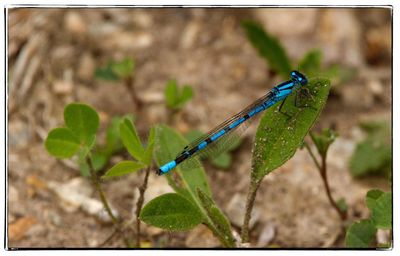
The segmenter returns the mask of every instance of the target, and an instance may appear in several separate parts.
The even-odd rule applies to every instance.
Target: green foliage
[[[340,198],[336,203],[339,208],[341,212],[347,212],[348,208],[348,206],[345,199],[344,198]]]
[[[204,209],[205,209],[208,216],[216,228],[217,233],[218,232],[217,236],[220,237],[225,237],[224,242],[226,243],[225,246],[230,247],[234,247],[235,245],[235,240],[232,234],[231,227],[231,226],[228,220],[222,212],[216,205],[212,198],[210,197],[200,189],[197,189],[197,194],[199,198]]]
[[[267,174],[280,166],[293,156],[298,147],[302,145],[304,138],[315,122],[320,114],[324,106],[328,96],[330,88],[330,84],[329,80],[316,78],[317,79],[311,79],[306,87],[312,96],[308,95],[303,101],[298,103],[303,105],[312,106],[312,108],[308,107],[299,108],[295,106],[295,92],[287,98],[282,110],[292,117],[289,118],[283,114],[278,112],[279,104],[277,104],[266,111],[261,120],[257,130],[254,147],[252,161],[252,181],[257,183]],[[303,90],[306,88],[301,88]]]
[[[228,169],[231,166],[232,162],[232,152],[238,148],[241,144],[243,140],[239,138],[232,140],[228,143],[224,149],[224,151],[220,153],[221,154],[215,156],[213,155],[208,156],[208,159],[212,165],[218,168],[224,169]],[[186,140],[190,142],[195,140],[204,135],[201,131],[197,130],[189,130],[191,131],[187,132],[184,136]]]
[[[313,141],[316,146],[319,153],[323,158],[326,158],[326,156],[329,146],[334,142],[338,135],[337,134],[337,133],[330,129],[324,129],[321,134],[313,133],[315,132],[310,132],[310,135]]]
[[[79,149],[80,145],[78,138],[76,137],[70,129],[66,128],[56,128],[49,132],[48,136],[45,142],[45,146],[48,152],[52,155],[58,158],[69,158],[76,154]]]
[[[367,205],[371,212],[371,216],[370,219],[366,219],[352,224],[348,229],[346,233],[346,246],[351,247],[364,248],[369,247],[378,229],[392,229],[392,194],[389,192],[385,192],[375,189],[368,191],[365,198]],[[389,245],[384,247],[391,247]]]
[[[220,226],[226,228],[226,223],[222,223],[223,221],[221,216],[215,217],[218,213],[215,213],[215,209],[212,210],[213,214],[213,218],[209,215],[203,201],[205,197],[211,200],[211,191],[207,181],[204,170],[200,162],[195,159],[191,159],[191,164],[183,163],[175,168],[170,174],[165,174],[171,187],[181,196],[187,199],[202,215],[202,221],[219,239],[224,246],[233,246],[230,242],[224,231],[220,230]],[[160,166],[165,163],[176,157],[177,154],[181,152],[188,142],[183,137],[170,127],[163,125],[158,125],[156,128],[154,156],[158,166]],[[201,191],[203,202],[199,195],[199,189]],[[170,177],[174,174],[174,178]]]
[[[201,223],[203,219],[202,215],[199,211],[189,200],[182,196],[176,193],[168,193],[155,198],[145,205],[140,214],[140,219],[146,223],[150,225],[164,229],[170,231],[184,231],[189,230]]]
[[[146,157],[146,153],[145,148],[144,148],[136,130],[136,129],[131,121],[127,118],[126,118],[121,122],[120,127],[120,134],[123,144],[133,158],[143,163],[148,163]]]
[[[298,69],[306,74],[310,77],[312,77],[316,75],[321,71],[322,53],[319,49],[314,49],[305,54],[305,55],[301,61],[300,60]]]
[[[290,73],[291,69],[291,65],[284,48],[281,44],[278,39],[269,34],[263,29],[261,25],[251,21],[245,21],[241,23],[245,30],[247,37],[252,44],[254,48],[256,48],[261,56],[267,61],[270,68],[281,75],[283,77],[287,77]]]
[[[367,194],[366,199],[366,203],[371,212],[371,219],[376,228],[383,229],[392,229],[392,195],[390,192],[386,193],[378,190],[370,190]]]
[[[80,142],[85,144],[86,146],[90,146],[93,142],[96,133],[99,126],[99,117],[96,111],[87,105],[75,103],[70,103],[64,110],[64,119],[67,126],[80,141]]]
[[[105,173],[104,178],[121,176],[127,174],[134,172],[135,172],[146,167],[145,165],[139,162],[129,161],[121,161],[115,165]]]
[[[371,174],[378,174],[388,176],[390,176],[392,167],[391,165],[392,161],[391,142],[391,133],[389,124],[385,122],[372,122],[361,124],[361,128],[368,134],[364,140],[357,144],[356,148],[351,157],[350,162],[350,173],[355,177],[362,177]]]
[[[105,67],[99,68],[96,69],[94,75],[96,79],[112,81],[116,81],[120,79],[124,79],[133,76],[134,69],[135,67],[134,60],[130,58],[126,58],[120,61],[114,61],[110,60]]]
[[[181,109],[187,102],[193,98],[193,91],[191,86],[189,85],[184,85],[182,89],[180,90],[179,88],[176,80],[170,80],[167,84],[165,90],[164,95],[165,93],[166,103],[167,107],[171,109]]]
[[[368,248],[372,241],[375,235],[377,230],[373,224],[370,220],[362,220],[360,221],[352,224],[348,229],[346,235],[345,242],[347,247],[356,248]]]
[[[86,153],[92,148],[96,135],[97,130],[99,126],[99,118],[97,112],[87,105],[75,103],[68,104],[64,111],[64,119],[67,126],[66,128],[56,128],[49,132],[45,142],[45,146],[48,152],[52,155],[59,158],[69,158],[78,153],[78,151]]]

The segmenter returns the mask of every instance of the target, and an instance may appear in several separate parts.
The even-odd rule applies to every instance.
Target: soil
[[[105,130],[112,117],[133,114],[141,136],[145,137],[151,125],[168,122],[163,93],[168,79],[176,79],[180,85],[191,84],[196,97],[186,105],[172,125],[182,133],[194,128],[205,132],[263,95],[282,79],[270,72],[267,64],[257,53],[246,38],[240,22],[247,19],[256,20],[281,41],[295,64],[310,49],[319,48],[324,55],[323,67],[338,63],[342,68],[355,70],[353,76],[344,81],[334,83],[328,102],[314,130],[332,127],[341,135],[331,148],[328,157],[328,177],[334,199],[345,198],[348,205],[348,221],[343,223],[329,203],[319,174],[307,152],[300,149],[291,160],[264,178],[256,198],[255,209],[258,215],[251,231],[250,247],[283,248],[344,247],[344,234],[342,226],[368,216],[369,212],[364,202],[365,193],[372,188],[391,189],[387,180],[378,177],[355,179],[349,173],[348,161],[356,145],[363,137],[358,125],[360,121],[382,119],[391,122],[391,20],[390,9],[356,8],[289,9],[269,8],[94,8],[82,9],[68,8],[16,8],[8,10],[8,69],[9,73],[8,130],[8,248],[45,247],[126,247],[121,238],[117,236],[102,244],[115,230],[111,224],[79,208],[69,208],[64,205],[51,184],[61,186],[81,177],[79,170],[73,162],[56,160],[46,152],[43,143],[49,130],[63,124],[63,108],[70,102],[77,101],[89,104],[99,111],[101,124],[99,139],[104,139]],[[229,217],[236,232],[240,233],[240,224],[233,221],[244,217],[238,216],[231,202],[235,196],[245,200],[249,182],[252,142],[257,126],[255,121],[245,133],[243,144],[233,154],[233,162],[229,170],[219,170],[206,161],[205,168],[215,201]],[[219,242],[201,225],[190,232],[169,233],[142,223],[142,247],[220,247]],[[138,193],[137,189],[142,183],[144,172],[104,182],[103,186],[108,200],[124,220],[132,219]],[[117,60],[131,56],[135,61],[134,89],[142,104],[141,110],[132,99],[130,90],[121,81],[109,82],[95,79],[93,75],[95,69],[104,65],[111,59]],[[164,179],[151,172],[147,192],[148,200],[170,189]],[[109,166],[129,156],[122,153],[113,157]],[[271,236],[266,241],[259,239],[267,230]],[[89,196],[97,200],[97,193],[91,189]],[[126,233],[134,238],[134,229]]]

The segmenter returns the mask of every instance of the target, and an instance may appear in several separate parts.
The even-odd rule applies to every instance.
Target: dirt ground
[[[8,10],[8,112],[8,246],[12,248],[39,247],[124,247],[121,237],[102,244],[114,231],[112,225],[79,207],[66,205],[56,192],[58,188],[67,185],[84,190],[90,198],[99,198],[88,181],[80,176],[78,168],[70,161],[59,161],[49,155],[43,145],[47,132],[63,123],[63,110],[66,104],[77,101],[92,105],[100,114],[101,123],[100,138],[104,138],[104,130],[113,116],[131,113],[138,115],[136,124],[141,134],[145,137],[150,126],[167,121],[163,92],[166,82],[173,77],[180,84],[191,84],[196,96],[184,109],[174,126],[182,132],[192,129],[208,130],[264,94],[281,79],[270,74],[267,63],[259,56],[246,38],[240,22],[246,19],[259,21],[265,29],[282,41],[291,59],[297,61],[310,49],[318,48],[324,53],[323,66],[335,63],[347,68],[354,68],[357,72],[349,81],[335,84],[321,117],[314,129],[333,127],[340,135],[328,155],[328,176],[334,199],[345,198],[349,208],[349,222],[367,217],[369,212],[364,203],[365,192],[372,188],[390,189],[388,182],[382,178],[353,179],[349,174],[348,161],[356,145],[363,135],[357,125],[361,120],[391,119],[391,9],[317,9],[219,8],[205,9],[197,8],[111,9],[97,8],[79,9],[24,8]],[[301,247],[345,247],[341,221],[328,202],[320,176],[308,154],[303,150],[299,150],[292,159],[264,179],[256,199],[250,247],[286,248]],[[249,181],[252,142],[257,126],[255,121],[245,133],[243,145],[235,151],[232,167],[223,172],[206,162],[205,167],[215,200],[229,218],[235,230],[239,233],[243,216],[240,205],[245,202]],[[143,247],[218,247],[220,243],[201,225],[189,232],[170,233],[143,224]],[[120,59],[132,56],[135,60],[135,90],[145,106],[139,113],[122,82],[104,82],[93,78],[94,69],[103,65],[110,59]],[[143,174],[133,174],[120,179],[107,181],[103,184],[108,200],[122,218],[131,219],[137,196],[137,188],[142,182]],[[170,190],[164,177],[158,177],[152,172],[146,194],[146,201]],[[128,157],[122,154],[113,157],[110,165]]]

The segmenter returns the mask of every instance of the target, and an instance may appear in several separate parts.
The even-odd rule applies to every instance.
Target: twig
[[[110,241],[111,241],[112,238],[120,232],[118,231],[120,230],[116,229],[111,233],[112,234],[108,236],[99,246],[99,247],[103,247],[104,246]]]
[[[321,156],[321,160],[322,164],[320,165],[317,160],[311,149],[307,143],[305,143],[305,146],[314,163],[319,171],[320,174],[323,181],[324,187],[330,203],[334,208],[338,214],[341,219],[344,220],[347,218],[347,213],[342,211],[334,200],[331,194],[327,177],[327,173],[326,156]]]
[[[249,191],[247,196],[245,213],[242,227],[241,234],[242,243],[246,243],[249,242],[249,225],[251,217],[251,213],[254,205],[256,195],[262,179],[261,179],[257,181],[252,180],[250,186]]]
[[[136,207],[136,246],[139,247],[140,247],[140,227],[141,222],[139,218],[140,213],[144,202],[144,195],[146,188],[147,190],[148,179],[151,167],[152,166],[150,166],[145,169],[145,176],[142,184],[139,188],[139,196]]]

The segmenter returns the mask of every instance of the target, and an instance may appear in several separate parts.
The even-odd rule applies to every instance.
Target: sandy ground
[[[69,162],[57,161],[44,150],[43,141],[49,130],[63,123],[63,107],[74,100],[92,105],[100,112],[101,124],[100,138],[104,138],[104,130],[112,117],[129,113],[139,114],[126,89],[120,82],[106,82],[93,79],[93,70],[110,60],[133,56],[136,62],[135,89],[145,106],[138,117],[137,127],[144,136],[151,125],[167,122],[163,93],[165,83],[172,78],[177,79],[180,84],[192,84],[196,96],[184,109],[174,126],[182,133],[194,128],[206,131],[268,91],[280,78],[272,77],[264,60],[259,57],[246,38],[240,22],[245,19],[257,20],[271,33],[282,41],[291,59],[298,61],[309,49],[318,48],[324,53],[323,65],[337,63],[346,68],[354,68],[358,73],[345,83],[335,84],[325,109],[315,128],[334,127],[340,135],[328,155],[328,175],[334,199],[345,197],[349,207],[349,222],[369,216],[364,201],[365,192],[373,187],[389,190],[388,182],[381,178],[353,179],[348,172],[348,160],[362,135],[357,125],[362,120],[391,119],[391,23],[389,10],[355,9],[112,9],[33,9],[10,9],[8,15],[9,33],[8,55],[9,59],[8,186],[8,223],[13,232],[9,235],[8,246],[13,248],[32,247],[98,247],[114,231],[111,225],[77,207],[66,206],[55,192],[55,187],[76,182],[92,198],[98,198],[87,180],[80,177],[79,170]],[[300,149],[292,159],[266,177],[263,181],[256,199],[250,247],[344,247],[342,223],[328,202],[321,179],[308,154]],[[245,201],[249,180],[252,142],[257,126],[255,121],[244,135],[244,144],[235,152],[232,167],[225,171],[219,170],[206,162],[205,167],[215,200],[224,212],[228,215],[235,230],[239,233],[243,214],[239,207]],[[142,243],[152,247],[217,247],[220,243],[201,225],[190,232],[170,233],[143,224]],[[112,205],[124,219],[132,219],[132,211],[137,199],[137,189],[143,178],[143,174],[132,174],[124,178],[105,182],[103,186]],[[164,179],[151,174],[146,198],[150,199],[170,189]],[[125,247],[120,238],[108,242],[104,247]],[[127,157],[126,153],[112,157],[111,164]]]

